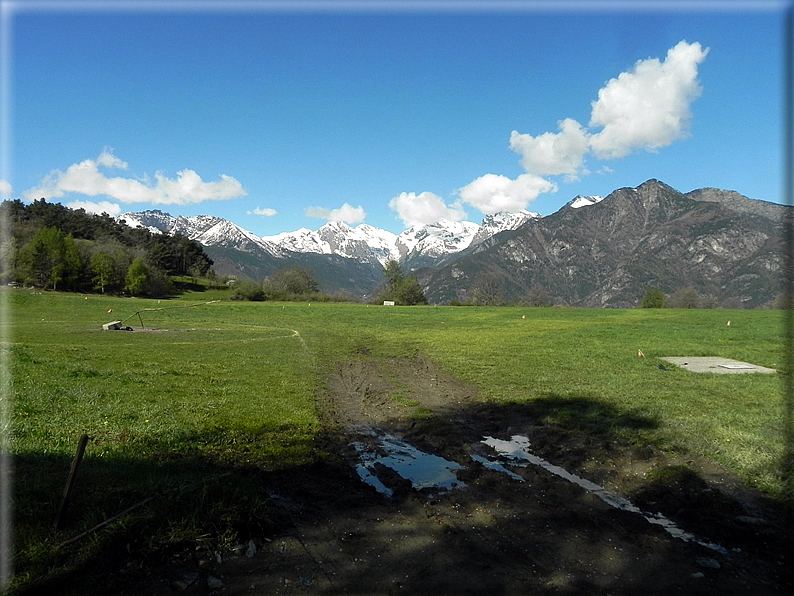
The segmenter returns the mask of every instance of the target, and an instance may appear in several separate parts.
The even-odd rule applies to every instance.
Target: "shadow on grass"
[[[187,548],[211,554],[216,549],[227,549],[254,536],[261,537],[284,524],[272,506],[271,489],[262,466],[249,463],[260,448],[254,443],[274,438],[251,432],[214,430],[207,433],[171,437],[166,441],[134,441],[125,454],[102,455],[101,443],[89,442],[59,530],[53,527],[72,458],[27,452],[14,456],[15,572],[12,594],[89,593],[96,578],[107,578],[119,571],[119,562],[132,556],[140,569]],[[304,435],[301,439],[283,437],[280,448],[271,450],[289,469],[300,469],[313,450],[312,439]],[[90,530],[133,506],[134,511],[95,531]],[[85,532],[89,533],[72,544],[63,544]],[[268,468],[275,467],[271,456]]]
[[[618,439],[630,437],[645,438],[646,432],[659,428],[659,421],[640,413],[622,410],[611,404],[587,396],[569,397],[554,394],[550,394],[545,397],[526,402],[508,402],[497,408],[487,405],[481,406],[483,413],[477,416],[494,417],[501,425],[506,414],[524,422],[536,425],[548,424],[568,431],[588,433],[594,437]]]
[[[135,447],[138,452],[157,454],[151,457],[93,457],[89,448],[78,478],[65,527],[56,533],[51,527],[70,461],[38,454],[22,454],[15,460],[18,545],[17,594],[169,594],[180,578],[191,577],[190,594],[215,594],[210,578],[222,578],[223,593],[382,594],[664,594],[679,590],[688,593],[778,593],[782,586],[775,552],[749,562],[721,559],[722,573],[697,565],[698,558],[720,558],[697,545],[676,541],[637,515],[612,509],[575,485],[533,467],[519,469],[523,483],[471,461],[471,448],[487,435],[504,438],[525,432],[541,450],[560,453],[562,465],[576,464],[570,453],[588,455],[587,445],[612,443],[656,429],[657,422],[591,399],[551,396],[527,404],[477,405],[448,410],[429,418],[386,425],[385,429],[466,466],[461,478],[467,487],[436,496],[410,491],[395,500],[384,497],[360,481],[351,463],[338,455],[346,452],[351,437],[345,433],[311,438],[293,448],[316,454],[315,460],[252,465],[241,442],[233,443],[216,458],[173,446],[218,442],[220,437],[183,436]],[[55,546],[151,495],[156,498],[122,519],[72,545],[57,550]],[[236,544],[255,543],[258,553],[250,559],[231,555]],[[705,490],[687,471],[672,480]],[[647,499],[659,497],[649,488]]]
[[[524,410],[524,414],[536,420],[556,425],[571,430],[581,431],[604,437],[612,437],[625,436],[627,432],[655,429],[659,427],[658,421],[639,413],[623,411],[612,405],[586,397],[566,397],[552,394],[545,398],[514,406]]]

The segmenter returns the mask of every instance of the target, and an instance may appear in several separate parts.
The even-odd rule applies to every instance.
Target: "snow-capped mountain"
[[[479,229],[471,241],[471,245],[475,245],[489,238],[499,232],[516,229],[523,225],[530,220],[536,220],[542,217],[540,214],[524,210],[512,213],[502,212],[486,216],[483,221]]]
[[[125,221],[130,227],[143,227],[154,233],[179,233],[206,246],[215,246],[227,248],[234,248],[241,251],[251,253],[263,250],[270,255],[278,257],[284,256],[283,252],[277,245],[262,238],[227,220],[217,217],[204,215],[189,217],[181,216],[175,217],[158,210],[152,210],[136,213],[124,213],[116,219]]]
[[[603,197],[596,195],[586,196],[582,195],[578,195],[568,203],[567,206],[576,209],[583,207],[590,206],[599,202],[603,200]]]
[[[419,267],[479,243],[502,231],[516,229],[528,221],[539,219],[541,215],[524,210],[516,213],[499,213],[487,216],[481,224],[443,220],[436,223],[415,226],[398,235],[366,224],[352,227],[342,222],[329,222],[315,231],[305,228],[269,236],[261,237],[223,218],[205,215],[188,217],[182,216],[174,217],[158,209],[135,213],[126,213],[118,217],[132,227],[143,227],[154,233],[179,233],[208,247],[232,248],[248,253],[256,254],[262,251],[277,258],[286,258],[295,253],[309,253],[335,255],[365,263],[385,265],[389,260],[410,261],[412,268]],[[601,197],[580,197],[568,204],[577,207],[601,201]]]
[[[441,219],[438,223],[415,226],[403,232],[396,237],[395,243],[399,256],[399,260],[403,260],[420,255],[432,259],[449,254],[458,252],[468,247],[480,226],[471,222],[457,222]]]
[[[165,233],[170,233],[176,219],[169,214],[158,210],[148,210],[148,211],[133,213],[125,213],[117,217],[118,221],[126,222],[126,224],[133,228],[139,227],[144,228],[154,234]]]
[[[292,252],[307,252],[323,254],[333,254],[366,262],[376,261],[384,265],[390,260],[400,258],[395,248],[396,234],[365,224],[352,227],[343,222],[329,222],[316,231],[303,228],[293,232],[264,237],[263,239]]]
[[[323,243],[316,231],[311,230],[307,228],[301,228],[292,232],[285,232],[275,235],[263,237],[263,240],[268,241],[286,250],[294,252],[329,254],[331,248]]]

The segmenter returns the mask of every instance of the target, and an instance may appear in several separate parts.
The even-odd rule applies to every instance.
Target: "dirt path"
[[[338,366],[328,382],[329,391],[322,405],[331,433],[326,441],[330,459],[307,468],[270,475],[275,506],[273,534],[253,538],[251,551],[224,555],[221,559],[192,557],[158,572],[162,576],[146,585],[146,594],[166,594],[184,586],[187,594],[662,594],[783,594],[789,590],[782,518],[774,506],[730,478],[724,471],[699,461],[678,461],[654,450],[623,445],[613,437],[586,433],[586,418],[612,416],[616,425],[649,425],[597,403],[563,400],[509,407],[483,404],[475,389],[446,374],[422,357],[379,362],[365,356]],[[456,473],[460,486],[447,491],[418,488],[382,464],[377,470],[378,479],[394,493],[389,498],[361,481],[355,469],[362,448],[377,449],[378,435],[384,432],[464,467]],[[724,551],[680,540],[638,514],[613,508],[593,493],[538,466],[511,467],[512,476],[477,463],[471,456],[494,457],[493,451],[481,442],[485,435],[507,440],[516,434],[530,437],[534,454],[623,496],[645,511],[664,514],[684,530]],[[575,430],[541,423],[545,413],[567,407],[580,423]],[[667,469],[662,481],[650,481],[649,471]]]

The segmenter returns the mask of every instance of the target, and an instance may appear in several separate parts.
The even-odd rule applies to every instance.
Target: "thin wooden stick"
[[[74,457],[61,500],[53,526],[55,529],[59,529],[65,515],[71,493],[79,466],[82,460],[89,437],[87,434],[83,434],[80,439],[75,457]]]
[[[104,521],[90,529],[64,542],[57,546],[56,550],[76,542],[89,535],[103,528],[123,516],[138,508],[155,498],[155,496],[151,496],[132,506],[118,514]]]

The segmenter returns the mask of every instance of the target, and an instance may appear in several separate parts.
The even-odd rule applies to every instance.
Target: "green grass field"
[[[783,489],[779,468],[783,447],[783,375],[701,375],[677,369],[659,370],[659,356],[724,356],[782,370],[785,360],[780,311],[426,307],[382,307],[348,304],[209,302],[227,295],[222,291],[197,293],[166,301],[7,290],[10,313],[4,344],[12,377],[11,434],[15,465],[16,586],[59,573],[107,548],[153,550],[186,541],[234,541],[241,527],[262,522],[268,514],[266,491],[240,469],[290,469],[323,458],[318,400],[330,367],[365,351],[372,358],[423,354],[449,372],[479,387],[482,398],[498,402],[583,399],[654,421],[653,428],[615,427],[618,438],[706,456],[736,471],[746,482],[782,499]],[[85,541],[68,564],[54,554],[60,542],[155,494],[167,494],[166,504],[153,510],[145,508]],[[77,443],[83,432],[92,437],[80,473],[80,489],[75,491],[65,529],[53,531],[52,523]],[[612,424],[608,421],[571,419],[569,410],[546,410],[546,421],[588,432],[588,425]],[[103,332],[101,324],[118,319],[146,332]],[[224,480],[235,470],[233,487]]]

